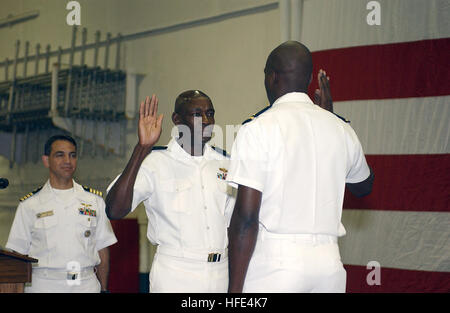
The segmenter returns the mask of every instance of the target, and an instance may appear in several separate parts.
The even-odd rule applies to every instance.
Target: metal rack
[[[20,41],[16,42],[15,58],[12,67],[12,79],[9,79],[8,59],[5,63],[5,81],[0,82],[0,131],[10,134],[10,149],[2,149],[0,153],[8,157],[12,164],[17,161],[17,147],[25,145],[22,150],[27,149],[29,140],[33,132],[57,128],[61,128],[76,137],[80,143],[80,156],[85,142],[92,144],[91,155],[97,155],[97,147],[103,148],[103,157],[111,153],[122,154],[122,145],[111,147],[107,142],[113,138],[122,142],[122,131],[123,125],[120,121],[125,120],[126,72],[119,70],[121,37],[120,33],[115,39],[116,49],[115,69],[108,69],[111,34],[107,33],[103,68],[98,65],[100,34],[98,30],[95,35],[93,66],[87,66],[85,60],[87,30],[83,29],[81,47],[76,47],[76,39],[77,29],[74,25],[68,64],[61,64],[62,47],[57,48],[57,60],[50,69],[50,55],[54,54],[48,44],[44,55],[40,56],[40,45],[36,45],[36,55],[28,57],[29,43],[25,44],[23,63],[23,75],[19,78],[17,72],[19,60]],[[81,64],[74,66],[74,56],[76,49],[81,51]],[[34,60],[34,75],[27,76],[28,64]],[[39,73],[39,62],[41,58],[45,59],[45,73]],[[118,127],[120,131],[112,136],[111,132]],[[21,163],[28,158],[19,158]],[[99,133],[103,134],[103,138],[99,138]],[[89,132],[88,127],[94,128]]]

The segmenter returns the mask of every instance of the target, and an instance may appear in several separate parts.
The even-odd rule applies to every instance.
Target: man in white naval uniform
[[[106,200],[106,211],[110,219],[118,219],[123,217],[143,202],[148,216],[148,227],[147,236],[151,243],[158,245],[150,273],[150,292],[226,292],[228,284],[227,235],[227,227],[226,206],[233,207],[234,201],[228,196],[226,179],[229,159],[223,151],[212,147],[207,143],[211,138],[215,112],[210,98],[199,90],[190,90],[180,94],[176,100],[172,121],[178,128],[179,133],[178,138],[172,138],[167,147],[154,147],[161,134],[162,115],[157,116],[158,101],[155,95],[141,103],[139,123],[139,141],[125,169],[108,188],[108,194]]]
[[[234,143],[228,178],[231,184],[239,184],[236,202],[230,225],[229,236],[229,255],[230,273],[229,292],[345,292],[346,273],[340,258],[337,238],[346,234],[341,220],[345,186],[357,196],[364,196],[372,191],[373,173],[367,164],[360,142],[350,125],[333,114],[314,104],[306,95],[312,72],[312,59],[309,50],[300,43],[291,41],[282,44],[272,51],[267,60],[265,70],[265,86],[271,107],[241,127]]]
[[[58,135],[50,138],[46,142],[42,159],[44,164],[49,170],[49,179],[44,186],[23,197],[17,209],[6,247],[25,255],[38,259],[38,265],[32,269],[32,286],[25,286],[25,292],[107,292],[109,269],[109,252],[108,247],[117,241],[105,212],[105,204],[99,191],[78,184],[72,179],[77,165],[76,143],[73,138],[63,135]]]

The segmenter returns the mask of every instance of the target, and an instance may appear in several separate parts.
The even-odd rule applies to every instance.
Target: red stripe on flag
[[[353,265],[344,265],[347,272],[347,292],[352,293],[370,293],[409,292],[418,293],[422,292],[431,293],[446,293],[450,292],[450,272],[438,272],[422,271],[399,269],[380,267],[379,280],[380,285],[369,285],[367,281],[368,274],[370,282],[376,282],[375,269],[370,266],[368,270],[365,266]]]
[[[110,253],[110,265],[109,288],[110,292],[123,293],[135,293],[139,292],[139,227],[137,219],[124,219],[120,220],[115,220],[111,221],[111,224],[118,241],[117,243],[109,247]]]
[[[432,154],[428,155],[367,155],[366,158],[375,175],[372,193],[364,198],[357,198],[346,190],[344,201],[344,208],[349,209],[401,210],[404,211],[441,211],[450,212],[450,154]]]
[[[411,42],[352,47],[313,52],[314,78],[310,86],[309,93],[313,99],[314,90],[318,88],[317,73],[319,69],[324,69],[330,77],[331,90],[334,101],[419,97],[450,95],[450,72],[448,59],[450,58],[450,38]]]

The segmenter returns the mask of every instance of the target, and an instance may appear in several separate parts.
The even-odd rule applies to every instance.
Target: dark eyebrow
[[[63,151],[60,150],[58,151],[53,152],[53,154],[63,154],[67,152]],[[71,151],[66,153],[71,154],[73,154],[71,153],[76,154],[76,151]]]
[[[192,109],[188,109],[187,112],[188,113],[198,112],[202,112],[203,110],[200,108],[190,108]],[[205,110],[205,112],[214,111],[214,112],[216,111],[212,108],[208,108],[210,109]]]

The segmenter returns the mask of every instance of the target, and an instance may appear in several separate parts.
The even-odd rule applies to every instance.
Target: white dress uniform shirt
[[[227,219],[225,215],[226,208],[233,208],[234,200],[228,196],[226,177],[228,169],[229,159],[206,144],[203,157],[192,157],[172,138],[165,150],[153,150],[142,163],[135,181],[132,206],[132,211],[143,201],[148,218],[148,228],[147,237],[152,244],[169,247],[179,251],[194,252],[212,252],[226,249],[228,244],[227,233]],[[108,190],[113,186],[120,175],[109,185]]]
[[[341,260],[336,238],[345,234],[345,230],[341,222],[345,183],[361,182],[369,177],[370,170],[367,164],[359,141],[355,133],[349,125],[333,114],[315,105],[305,93],[288,93],[275,101],[270,109],[241,127],[233,146],[228,180],[233,184],[244,185],[262,192],[262,197],[259,216],[259,231],[255,248],[249,264],[243,288],[243,292],[345,292],[346,280],[346,273]]]
[[[355,183],[367,179],[370,173],[361,145],[353,129],[338,117],[314,104],[305,93],[289,93],[276,100],[271,108],[250,122],[242,126],[233,145],[231,162],[228,180],[237,184],[241,184],[263,192],[259,218],[262,225],[270,232],[296,234],[325,234],[339,236],[346,234],[341,222],[342,207],[346,182]]]
[[[145,158],[138,172],[134,186],[132,206],[132,211],[143,201],[148,218],[147,237],[151,243],[158,246],[150,274],[150,292],[226,292],[228,280],[227,253],[228,239],[227,235],[228,219],[224,212],[231,212],[235,199],[229,196],[230,190],[226,180],[228,170],[229,158],[213,149],[209,144],[205,145],[203,156],[195,157],[188,154],[173,137],[166,149],[154,150]],[[220,262],[209,263],[212,252],[221,254]],[[120,175],[107,187],[109,191]]]
[[[71,266],[82,271],[87,268],[92,269],[101,262],[98,251],[117,242],[110,223],[105,212],[105,203],[100,196],[87,191],[74,181],[72,189],[63,191],[52,188],[49,181],[39,191],[20,202],[10,232],[6,247],[39,260],[37,266],[33,268],[33,283],[35,279],[35,274],[42,273],[45,268],[45,276],[54,279],[66,280],[66,272]]]

